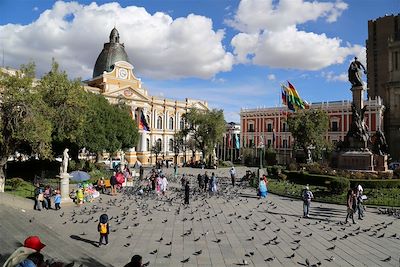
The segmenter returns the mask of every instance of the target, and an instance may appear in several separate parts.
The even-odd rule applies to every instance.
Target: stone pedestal
[[[388,167],[387,160],[388,156],[386,155],[379,155],[375,154],[374,157],[375,166],[375,170],[381,172],[386,172],[388,171]]]
[[[374,171],[374,156],[372,152],[368,151],[347,151],[339,154],[338,159],[338,168],[342,169],[351,170],[370,171]]]
[[[363,92],[364,90],[362,86],[353,86],[351,89],[353,98],[353,102],[352,103],[356,106],[357,110],[361,110],[363,107]]]
[[[71,176],[67,173],[63,173],[58,176],[60,179],[60,188],[62,200],[62,204],[65,203],[71,202],[72,204],[72,200],[69,195],[70,191],[69,190],[69,180]]]

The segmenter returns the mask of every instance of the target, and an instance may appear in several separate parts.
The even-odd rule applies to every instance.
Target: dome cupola
[[[113,70],[115,62],[120,61],[125,61],[130,63],[126,52],[125,53],[124,44],[119,43],[119,34],[118,30],[114,27],[110,33],[109,42],[104,44],[103,50],[102,50],[97,59],[95,64],[93,74],[93,78],[97,77],[103,74],[104,71],[109,72]]]

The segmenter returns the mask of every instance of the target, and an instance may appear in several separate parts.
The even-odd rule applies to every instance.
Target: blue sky
[[[0,48],[4,50],[4,61],[6,66],[17,68],[22,64],[34,60],[40,77],[49,67],[53,56],[71,77],[90,78],[95,61],[113,26],[117,26],[136,75],[141,79],[151,95],[182,99],[186,97],[207,100],[211,108],[223,108],[227,121],[239,121],[239,109],[280,105],[280,84],[288,80],[295,85],[303,98],[310,102],[351,99],[346,73],[349,62],[356,55],[365,63],[365,44],[368,20],[391,14],[399,14],[400,0],[357,0],[317,1],[311,2],[300,0],[248,0],[244,1],[206,0],[180,0],[102,1],[90,1],[0,0]]]

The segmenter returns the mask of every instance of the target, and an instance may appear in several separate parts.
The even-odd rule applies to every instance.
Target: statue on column
[[[69,157],[68,153],[69,149],[67,148],[66,148],[63,153],[63,156],[61,165],[60,170],[60,174],[66,174],[68,169],[68,165]]]
[[[351,63],[348,70],[348,79],[352,85],[354,87],[359,86],[363,86],[362,79],[362,69],[365,75],[367,73],[366,70],[366,69],[363,64],[360,61],[359,62],[357,57],[355,57],[353,62],[351,62]]]

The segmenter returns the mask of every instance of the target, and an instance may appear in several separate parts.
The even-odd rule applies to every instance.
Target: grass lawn
[[[364,193],[368,198],[364,203],[364,205],[372,205],[383,206],[400,207],[400,188],[382,189],[374,189],[364,188]],[[270,179],[268,186],[268,191],[275,194],[287,196],[300,199],[301,197],[301,193],[304,187],[303,185],[291,183],[286,181],[281,181],[274,179]],[[320,186],[312,186],[311,184],[310,188],[314,195],[316,201],[331,203],[342,204],[346,204],[346,199],[347,191],[339,195],[337,194],[332,194],[328,191],[326,187]]]
[[[13,189],[11,186],[6,184],[5,187],[5,192],[13,195],[22,197],[27,198],[33,198],[34,196],[34,187],[32,183],[24,181],[21,185],[14,190]]]

